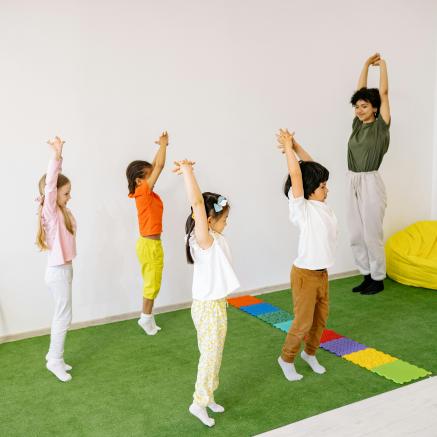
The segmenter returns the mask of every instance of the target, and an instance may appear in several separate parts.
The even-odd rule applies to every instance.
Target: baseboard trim
[[[95,326],[138,318],[140,313],[137,311],[92,320],[74,323],[71,325],[70,330],[82,329],[88,327]],[[48,335],[50,332],[50,327],[38,330],[30,331],[0,337],[0,344],[16,341],[39,336]],[[236,297],[248,294],[255,295],[260,295],[272,292],[289,289],[289,283],[285,283],[272,286],[265,287],[233,293],[232,296]],[[191,300],[182,303],[160,307],[155,310],[155,314],[160,314],[185,309],[190,308],[191,304]],[[356,270],[330,275],[330,280],[345,278],[357,275],[360,273]]]

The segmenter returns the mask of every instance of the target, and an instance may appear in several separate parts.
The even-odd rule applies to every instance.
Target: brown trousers
[[[326,269],[322,271],[302,269],[293,265],[291,272],[291,282],[292,296],[294,311],[294,319],[283,346],[281,357],[286,362],[292,363],[300,349],[302,341],[305,341],[305,352],[310,355],[315,355],[316,351],[319,346],[322,333],[326,325],[329,309],[328,276]]]

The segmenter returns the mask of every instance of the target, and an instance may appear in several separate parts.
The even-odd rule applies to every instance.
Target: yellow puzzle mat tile
[[[367,348],[341,357],[369,370],[382,365],[393,362],[397,360],[396,358],[372,348]]]

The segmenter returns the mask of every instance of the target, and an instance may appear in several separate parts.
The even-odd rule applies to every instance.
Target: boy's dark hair
[[[229,204],[223,207],[222,211],[216,212],[214,205],[218,203],[218,199],[222,196],[219,194],[208,192],[202,193],[207,217],[212,217],[216,219],[220,218],[225,212],[229,210]],[[191,212],[186,221],[185,229],[186,239],[186,256],[188,264],[194,264],[194,261],[192,257],[189,242],[190,236],[194,229],[195,225],[195,221],[192,216],[194,214],[191,207]]]
[[[128,183],[129,194],[134,194],[136,187],[136,178],[144,178],[145,170],[153,167],[149,162],[140,160],[135,160],[129,164],[126,170],[126,175]]]
[[[319,187],[321,183],[326,182],[329,178],[329,171],[325,167],[318,163],[313,161],[300,161],[299,164],[301,169],[303,185],[304,193],[304,198],[308,199],[311,194]],[[289,174],[284,185],[284,193],[288,198],[288,194],[291,187],[291,178]]]
[[[370,88],[363,87],[354,93],[351,98],[350,103],[355,106],[359,100],[363,100],[370,103],[377,111],[376,115],[378,116],[380,110],[381,102],[379,91],[377,88]]]

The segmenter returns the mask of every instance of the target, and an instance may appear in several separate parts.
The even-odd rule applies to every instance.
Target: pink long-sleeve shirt
[[[67,209],[73,225],[74,235],[69,232],[66,227],[63,213],[57,203],[57,179],[62,167],[62,160],[50,159],[46,176],[46,181],[44,201],[42,211],[42,221],[46,234],[46,241],[49,248],[48,255],[48,266],[53,266],[62,265],[72,261],[76,255],[76,243],[75,239],[76,227],[76,222],[71,212]]]

